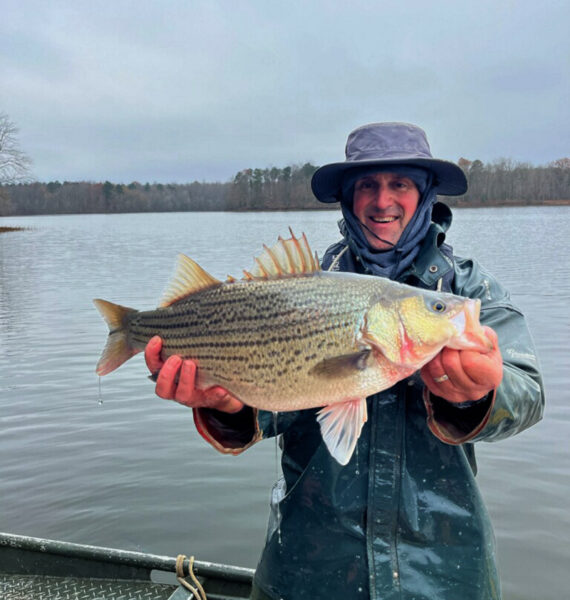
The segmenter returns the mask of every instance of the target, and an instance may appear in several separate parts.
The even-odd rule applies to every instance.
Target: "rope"
[[[327,270],[327,271],[331,271],[335,268],[343,254],[348,250],[348,245],[344,247],[344,248],[334,259],[333,261]]]
[[[188,574],[184,574],[184,562],[187,558],[185,555],[179,554],[176,560],[176,576],[179,583],[191,592],[196,600],[207,600],[206,594],[202,586],[193,571],[194,556],[191,556],[189,560]],[[188,576],[191,578],[196,587],[195,588],[184,578]]]

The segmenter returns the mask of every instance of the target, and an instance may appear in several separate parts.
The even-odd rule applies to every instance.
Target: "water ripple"
[[[93,371],[106,338],[106,328],[90,301],[97,296],[143,309],[155,307],[171,274],[178,252],[187,253],[218,278],[251,267],[253,255],[292,226],[297,233],[304,231],[320,256],[337,238],[338,211],[302,213],[103,215],[3,219],[6,225],[34,226],[33,230],[0,236],[0,362],[2,401],[0,419],[0,477],[3,486],[0,502],[4,528],[13,532],[150,551],[162,554],[195,553],[202,559],[254,566],[264,538],[269,490],[275,472],[273,444],[261,444],[239,457],[222,457],[200,439],[188,409],[156,398],[140,355],[100,382]],[[535,337],[545,377],[549,405],[542,424],[502,443],[479,446],[480,483],[495,524],[507,597],[529,600],[548,599],[542,586],[548,581],[550,598],[566,597],[563,575],[570,563],[570,519],[566,504],[570,491],[568,439],[570,411],[566,398],[570,383],[568,350],[570,281],[569,207],[527,208],[515,209],[464,209],[456,211],[449,239],[459,255],[474,255],[510,289],[514,301],[523,309]],[[520,564],[533,564],[533,569],[521,570]]]

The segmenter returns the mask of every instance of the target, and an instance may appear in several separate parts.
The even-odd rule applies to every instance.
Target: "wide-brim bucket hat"
[[[347,171],[357,168],[377,166],[400,165],[416,166],[431,171],[434,176],[433,186],[437,193],[443,195],[461,195],[467,191],[467,180],[461,168],[453,162],[433,158],[426,134],[421,128],[413,124],[393,122],[394,123],[373,123],[362,126],[349,133],[346,145],[346,158],[344,162],[333,163],[320,167],[314,174],[311,181],[312,191],[320,202],[331,203],[341,200],[343,179]]]

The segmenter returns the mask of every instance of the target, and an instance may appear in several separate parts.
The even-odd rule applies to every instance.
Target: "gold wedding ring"
[[[446,374],[441,375],[443,376],[435,377],[434,380],[437,383],[441,383],[445,381],[449,380],[449,376]]]

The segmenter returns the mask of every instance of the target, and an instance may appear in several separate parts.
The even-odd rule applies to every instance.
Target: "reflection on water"
[[[254,566],[264,538],[270,487],[275,475],[274,444],[260,444],[238,457],[221,457],[197,436],[188,409],[155,397],[140,355],[98,383],[94,369],[106,337],[106,327],[90,301],[97,296],[141,309],[155,307],[173,269],[177,252],[185,252],[218,278],[251,267],[253,255],[292,226],[296,233],[304,231],[319,254],[338,238],[335,212],[299,212],[295,213],[106,215],[42,217],[2,219],[2,224],[31,226],[32,230],[0,235],[0,457],[0,530],[166,554],[196,554],[200,559]],[[570,411],[564,395],[570,384],[567,342],[570,287],[569,242],[570,208],[564,207],[457,210],[450,238],[457,254],[475,256],[507,286],[527,317],[537,344],[545,376],[548,405],[544,421],[531,430],[497,444],[479,444],[480,484],[492,515],[497,536],[505,597],[518,600],[557,599],[567,596],[570,524],[566,501],[570,493],[570,459],[567,445]]]

